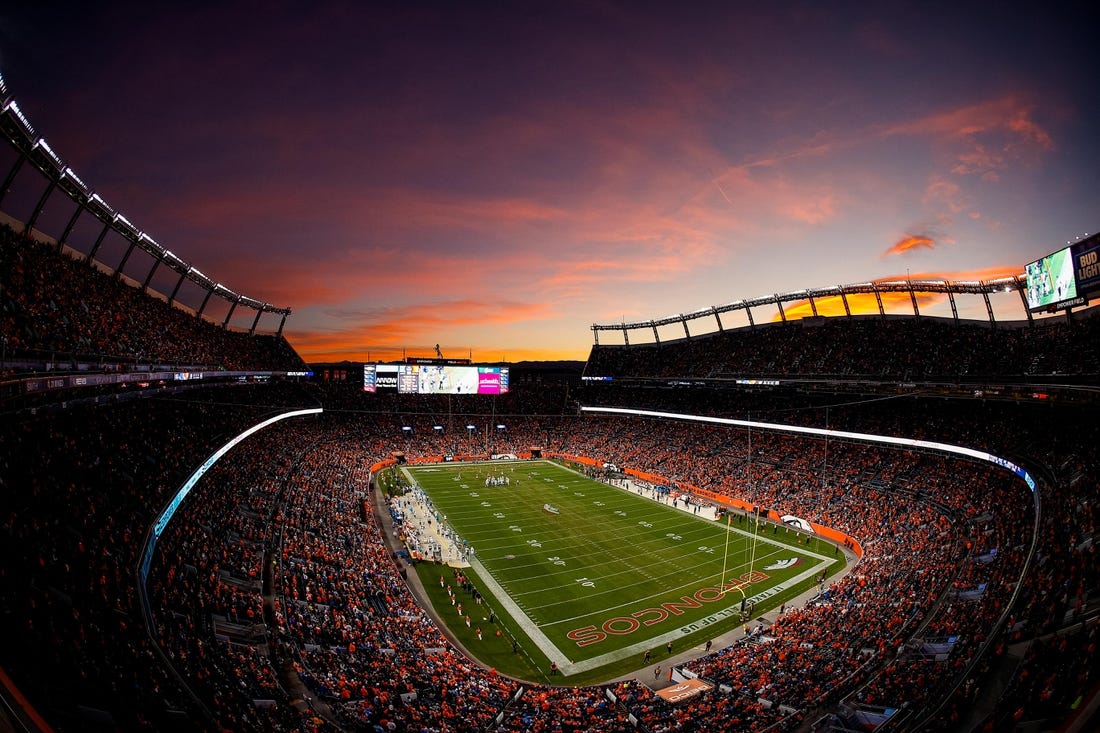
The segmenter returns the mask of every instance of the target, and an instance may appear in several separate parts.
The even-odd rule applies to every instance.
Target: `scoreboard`
[[[483,394],[490,395],[503,394],[509,392],[509,368],[504,366],[438,364],[364,364],[363,390],[368,392],[385,391],[396,391],[403,394]]]

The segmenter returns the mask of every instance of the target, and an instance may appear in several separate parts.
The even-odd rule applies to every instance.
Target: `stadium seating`
[[[281,335],[248,335],[191,315],[54,248],[16,234],[11,228],[0,224],[0,333],[8,360],[20,363],[90,363],[100,365],[176,365],[204,369],[233,370],[304,370],[305,364]]]
[[[1093,310],[1069,323],[1064,318],[1000,325],[992,329],[988,323],[912,316],[831,318],[803,322],[772,323],[658,344],[594,346],[585,370],[587,375],[623,378],[704,378],[713,379],[793,377],[827,379],[864,379],[888,382],[959,381],[1085,377],[1096,378],[1100,354],[1100,322]]]

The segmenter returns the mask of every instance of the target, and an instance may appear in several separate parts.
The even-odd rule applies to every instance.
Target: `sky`
[[[593,326],[652,319],[773,293],[893,278],[987,279],[1022,272],[1024,264],[1100,227],[1100,60],[1094,3],[775,2],[758,3],[532,2],[468,2],[14,3],[0,10],[0,75],[33,127],[86,184],[155,240],[235,292],[291,310],[284,335],[307,361],[380,360],[435,353],[483,361],[588,358]],[[2,208],[24,220],[43,186],[23,172]],[[56,236],[74,206],[55,196],[38,225]],[[70,240],[94,241],[99,229],[85,216]],[[151,284],[161,290],[174,284],[161,272]],[[277,328],[279,319],[265,315],[259,330]],[[249,313],[236,313],[232,325],[251,325]],[[117,242],[101,254],[119,259]],[[945,307],[925,297],[922,310]]]

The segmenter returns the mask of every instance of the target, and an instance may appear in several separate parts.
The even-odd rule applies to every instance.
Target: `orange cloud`
[[[937,246],[935,240],[930,237],[922,235],[907,235],[894,243],[885,254],[886,256],[905,253],[915,249],[933,249]]]

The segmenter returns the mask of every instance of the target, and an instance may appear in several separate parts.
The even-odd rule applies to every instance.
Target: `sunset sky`
[[[425,2],[382,3],[85,3],[23,3],[0,11],[0,75],[35,129],[79,176],[139,229],[232,290],[293,310],[285,335],[307,361],[426,355],[435,350],[480,361],[587,358],[592,324],[651,319],[777,292],[893,278],[982,279],[1021,272],[1025,263],[1100,227],[1100,24],[1092,3],[799,2],[795,3]],[[2,208],[25,219],[44,186],[29,173],[21,175]],[[57,235],[74,208],[59,196],[48,204],[39,227]],[[99,228],[81,220],[73,244],[94,240]]]

